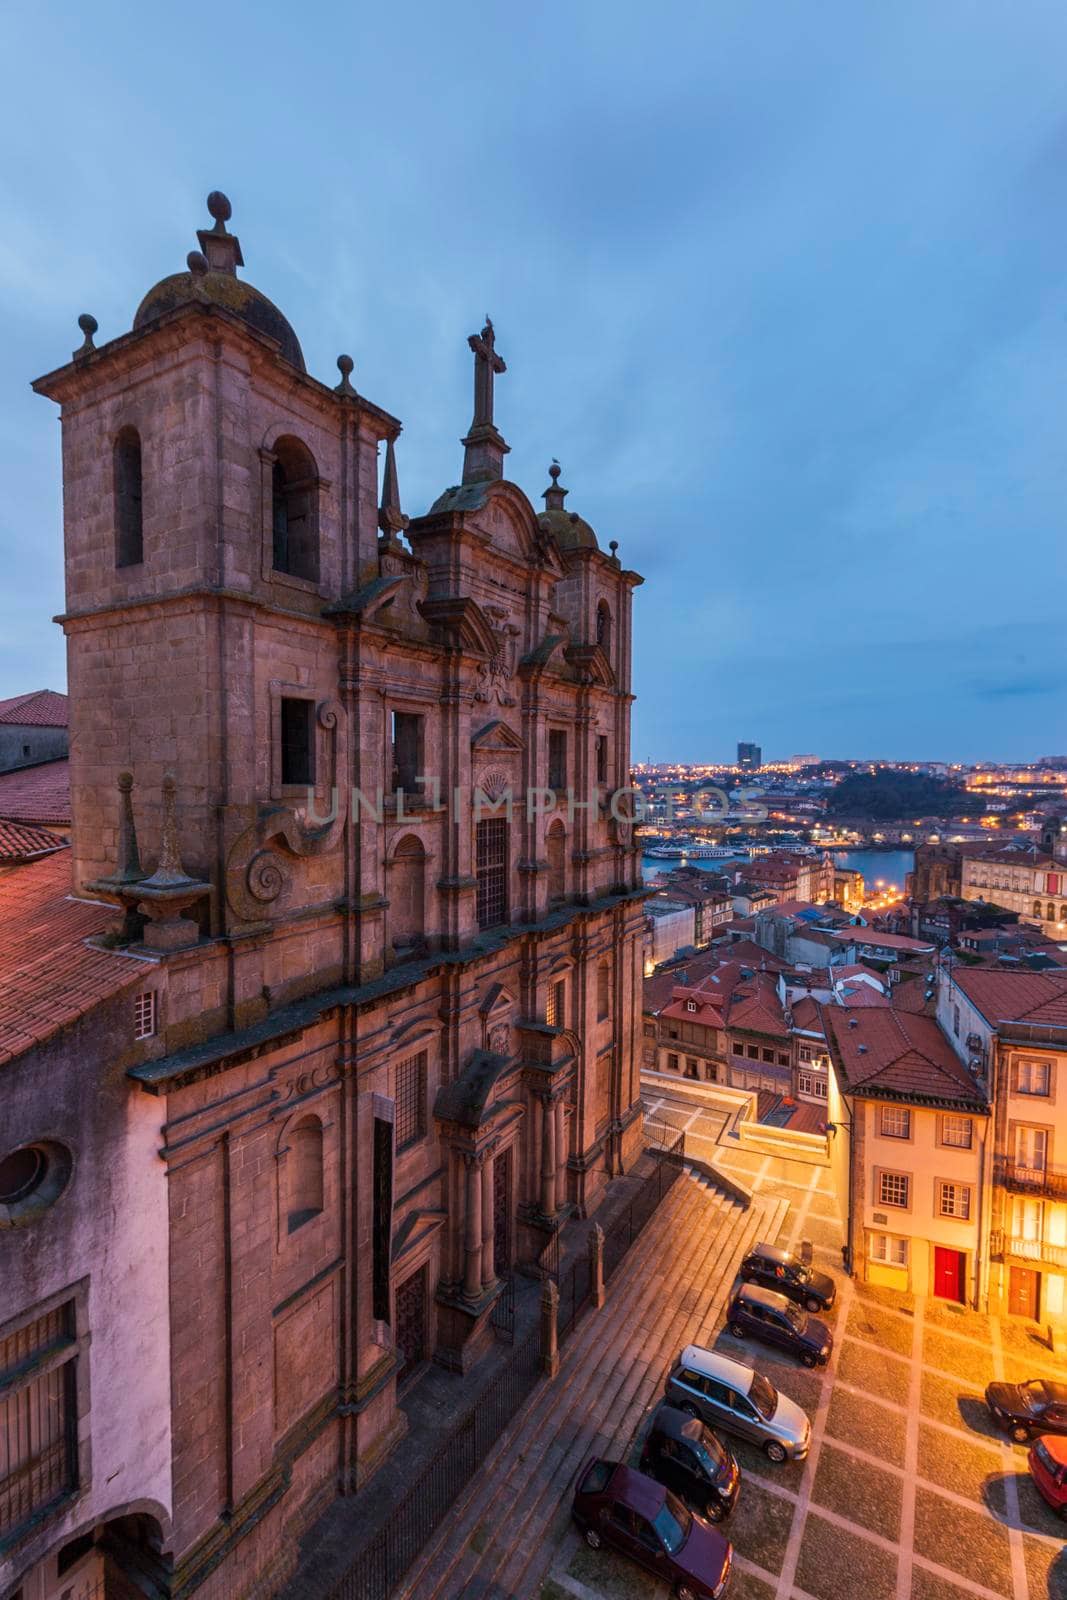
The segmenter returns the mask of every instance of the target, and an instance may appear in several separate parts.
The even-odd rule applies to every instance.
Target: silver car
[[[689,1345],[681,1353],[666,1381],[665,1396],[672,1404],[699,1417],[714,1428],[719,1428],[756,1443],[773,1463],[806,1458],[810,1447],[811,1427],[809,1419],[795,1403],[779,1393],[766,1378],[749,1367],[697,1345]]]

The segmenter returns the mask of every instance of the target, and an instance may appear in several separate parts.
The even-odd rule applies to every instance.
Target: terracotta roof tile
[[[46,825],[71,825],[69,765],[67,757],[0,774],[0,818]]]
[[[66,695],[51,690],[43,689],[0,701],[0,724],[27,726],[64,728],[68,727],[68,701]]]
[[[122,988],[143,983],[150,968],[137,959],[88,946],[85,939],[102,933],[116,921],[113,908],[71,897],[71,856],[64,850],[0,873],[0,1047],[0,1064],[50,1037]]]
[[[955,1054],[934,1018],[889,1006],[847,1011],[831,1006],[823,1007],[824,1031],[843,1090],[863,1096],[956,1104],[985,1108],[987,1103],[980,1087]]]
[[[976,968],[953,968],[952,979],[992,1025],[1022,1023],[1067,1027],[1067,971],[1010,971]]]
[[[27,861],[66,847],[66,840],[42,827],[0,819],[0,866]]]

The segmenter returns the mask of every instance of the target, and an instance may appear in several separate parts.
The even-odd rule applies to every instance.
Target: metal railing
[[[1022,1164],[1007,1156],[996,1156],[994,1160],[994,1179],[1013,1192],[1041,1197],[1067,1199],[1067,1169],[1046,1165],[1033,1167]]]
[[[991,1232],[990,1253],[995,1258],[1009,1257],[1067,1269],[1067,1245],[1049,1243],[1042,1240],[1028,1239],[998,1230]]]
[[[387,1600],[498,1438],[537,1384],[542,1372],[540,1328],[523,1339],[506,1365],[463,1416],[401,1500],[331,1591],[327,1600]],[[685,1138],[678,1132],[673,1139],[649,1150],[656,1167],[644,1179],[627,1207],[605,1230],[604,1279],[610,1278],[684,1168]],[[560,1341],[573,1330],[590,1301],[591,1283],[589,1255],[585,1250],[559,1274],[559,1232],[548,1244],[556,1243],[555,1277],[561,1293],[556,1335]]]

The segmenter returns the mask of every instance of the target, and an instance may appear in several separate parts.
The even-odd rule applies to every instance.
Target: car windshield
[[[1058,1480],[1059,1476],[1059,1467],[1053,1460],[1043,1440],[1038,1440],[1034,1448],[1036,1457],[1047,1472],[1054,1478]]]
[[[691,1525],[691,1515],[677,1498],[669,1493],[654,1520],[653,1525],[667,1553],[674,1555],[686,1541]]]
[[[1037,1411],[1043,1410],[1049,1402],[1049,1395],[1047,1386],[1044,1380],[1038,1379],[1032,1379],[1020,1386],[1023,1392],[1029,1400],[1033,1409]]]
[[[771,1384],[760,1374],[754,1372],[748,1398],[756,1408],[760,1415],[769,1420],[774,1414],[777,1403],[777,1393]]]
[[[803,1263],[797,1262],[791,1262],[786,1264],[786,1275],[794,1281],[800,1283],[807,1283],[810,1277],[810,1271]]]
[[[807,1314],[798,1307],[790,1304],[783,1312],[791,1324],[798,1332],[802,1332],[807,1324]]]
[[[704,1429],[700,1440],[696,1442],[696,1448],[699,1459],[706,1469],[717,1470],[727,1463],[728,1457],[725,1448],[710,1430]]]

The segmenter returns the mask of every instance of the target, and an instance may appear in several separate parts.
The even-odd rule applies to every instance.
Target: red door
[[[965,1301],[965,1253],[939,1246],[935,1248],[934,1271],[934,1295],[960,1303]]]

